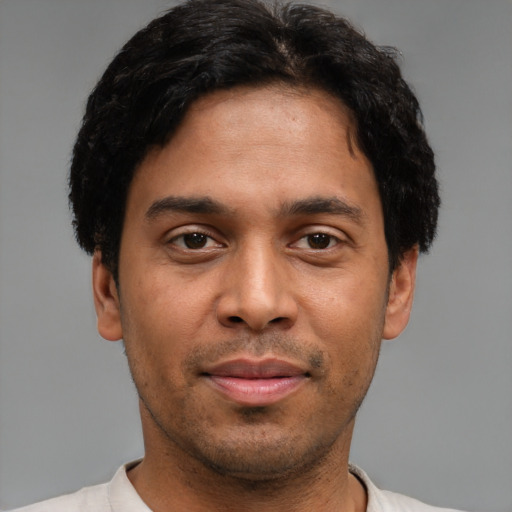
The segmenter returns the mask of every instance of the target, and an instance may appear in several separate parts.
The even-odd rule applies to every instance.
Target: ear
[[[92,266],[93,290],[95,307],[97,318],[97,328],[100,335],[105,339],[111,341],[116,341],[122,338],[122,331],[119,299],[116,284],[111,272],[107,268],[102,261],[102,251],[96,250],[93,257]]]
[[[389,286],[389,293],[382,338],[387,339],[392,339],[398,336],[406,327],[409,319],[413,301],[416,276],[416,269],[418,257],[418,247],[416,246],[404,254],[396,269],[394,271]]]

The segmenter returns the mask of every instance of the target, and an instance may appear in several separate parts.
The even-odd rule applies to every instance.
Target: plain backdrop
[[[352,19],[376,43],[400,47],[404,74],[414,87],[423,106],[426,128],[437,155],[443,202],[438,239],[430,255],[421,258],[415,308],[408,330],[397,341],[385,342],[374,383],[359,416],[351,459],[365,469],[379,486],[412,495],[429,503],[474,511],[501,512],[512,511],[512,2],[505,0],[327,0],[323,3]],[[109,479],[119,464],[143,455],[136,396],[120,345],[102,340],[97,336],[90,287],[90,261],[74,244],[67,204],[66,179],[71,149],[88,93],[117,50],[139,28],[173,4],[159,0],[0,0],[0,508],[14,507]]]

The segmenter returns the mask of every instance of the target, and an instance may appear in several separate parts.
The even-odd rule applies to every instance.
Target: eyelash
[[[224,245],[216,240],[209,232],[197,229],[198,230],[191,230],[187,232],[179,234],[171,238],[167,243],[178,247],[182,250],[196,252],[202,250],[223,247]],[[341,239],[329,233],[322,231],[316,231],[304,235],[290,245],[290,247],[295,248],[318,251],[326,251],[342,243]],[[309,247],[299,247],[304,241]],[[190,247],[195,243],[199,243],[198,247]],[[185,237],[191,237],[188,244]],[[311,245],[315,243],[321,247],[314,247]],[[327,246],[322,246],[326,241]],[[215,242],[212,248],[211,242]],[[193,237],[197,237],[195,241]],[[200,244],[204,241],[204,245]]]
[[[197,248],[187,246],[187,241],[186,243],[185,237],[189,236],[190,237],[203,237],[207,244],[209,240],[216,242],[215,247],[220,247],[224,245],[217,241],[210,233],[199,230],[192,230],[187,232],[177,235],[171,238],[167,243],[173,245],[177,246],[183,250],[194,251],[204,249],[209,249],[212,247],[206,247],[202,246]],[[177,243],[180,239],[183,243]],[[195,240],[189,240],[193,244]],[[196,242],[200,242],[200,240],[196,240]]]
[[[308,245],[307,249],[318,251],[324,251],[330,249],[339,244],[343,242],[341,239],[329,233],[321,231],[306,234],[297,240],[291,247],[297,247],[304,240]],[[323,247],[312,247],[311,244],[316,243],[321,245],[327,240],[327,246]],[[317,237],[317,239],[313,241],[313,237]]]

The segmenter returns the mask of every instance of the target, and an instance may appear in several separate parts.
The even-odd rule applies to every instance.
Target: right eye
[[[196,250],[213,248],[223,246],[207,234],[200,232],[191,232],[187,233],[184,233],[174,237],[168,242],[183,249],[190,250]]]

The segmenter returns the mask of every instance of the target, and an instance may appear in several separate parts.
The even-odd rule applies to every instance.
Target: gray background
[[[399,340],[385,343],[375,382],[360,415],[351,458],[369,472],[377,484],[436,504],[476,511],[512,511],[512,55],[512,2],[503,0],[334,0],[324,3],[347,15],[377,43],[397,46],[403,50],[404,71],[422,101],[427,130],[436,151],[444,202],[438,240],[431,254],[421,260],[415,309],[409,328]],[[69,222],[65,183],[71,148],[87,94],[115,52],[133,32],[170,5],[162,0],[0,0],[0,507],[9,508],[106,480],[120,464],[143,454],[136,399],[120,345],[100,340],[97,336],[89,282],[90,262],[75,246]]]

